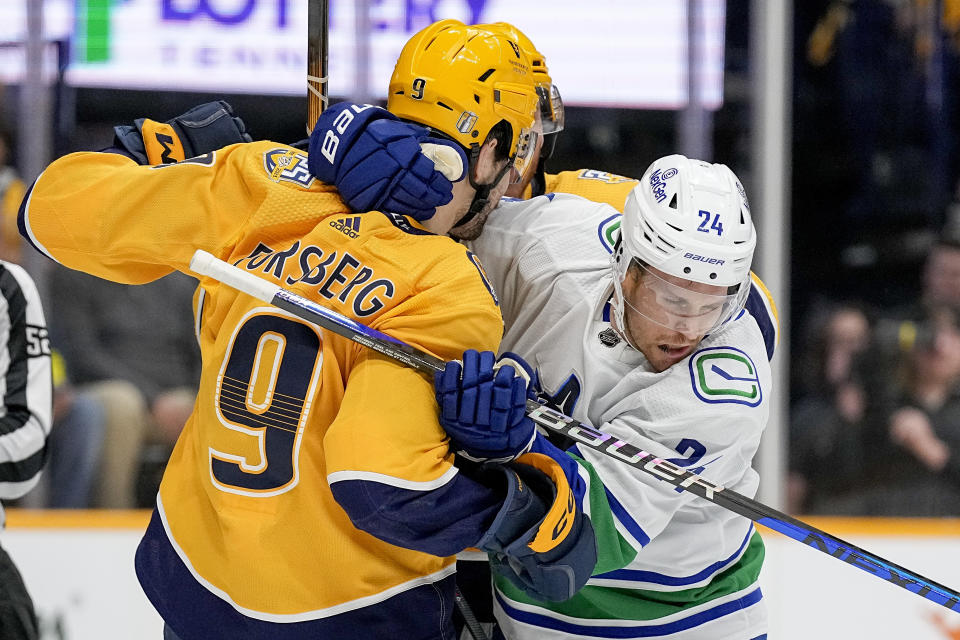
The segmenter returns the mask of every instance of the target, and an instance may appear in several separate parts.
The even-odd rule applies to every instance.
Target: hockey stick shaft
[[[328,76],[328,41],[329,31],[328,8],[328,0],[308,0],[308,59],[307,80],[308,94],[307,120],[306,129],[309,136],[318,118],[326,106],[328,91],[327,86]]]
[[[465,627],[474,640],[489,640],[489,638],[476,617],[471,607],[466,599],[462,594],[459,587],[455,587],[454,597],[459,610],[463,618]]]
[[[954,590],[743,495],[715,484],[692,472],[591,427],[533,400],[527,400],[527,415],[539,426],[561,434],[647,474],[698,496],[886,581],[960,613],[960,592]],[[197,251],[190,265],[191,270],[271,304],[332,332],[363,345],[431,376],[445,367],[444,361],[265,280],[242,268],[220,260],[205,251]]]

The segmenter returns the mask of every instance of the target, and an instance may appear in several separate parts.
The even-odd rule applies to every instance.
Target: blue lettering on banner
[[[450,17],[451,3],[445,0],[405,0],[405,20],[404,29],[411,34],[441,19]],[[487,22],[481,18],[488,0],[461,0],[469,15],[464,16],[456,16],[466,24],[477,24]],[[390,28],[378,24],[377,29]],[[443,4],[443,12],[436,11]]]
[[[210,20],[223,26],[236,26],[248,22],[257,11],[270,11],[277,28],[286,28],[290,26],[290,0],[161,0],[161,20],[173,22],[190,22],[196,20]],[[371,21],[373,29],[380,31],[390,31],[401,28],[408,33],[413,33],[443,18],[451,17],[450,12],[458,13],[448,0],[405,0],[401,26],[396,19],[378,18],[375,10]],[[461,0],[461,11],[456,16],[468,25],[488,22],[483,16],[489,0]],[[331,24],[335,19],[335,2],[330,0],[330,13]]]
[[[166,21],[188,22],[198,18],[207,18],[223,25],[236,25],[247,21],[251,16],[258,5],[265,6],[274,5],[276,9],[276,24],[278,28],[285,28],[289,25],[288,16],[288,0],[245,0],[245,2],[230,2],[224,3],[224,0],[161,0],[161,18]],[[224,4],[229,5],[233,9],[223,8]]]

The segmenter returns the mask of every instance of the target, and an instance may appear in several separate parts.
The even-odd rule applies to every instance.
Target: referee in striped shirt
[[[0,500],[16,499],[24,495],[36,485],[47,457],[47,441],[52,421],[52,383],[50,349],[40,298],[33,280],[20,266],[0,260],[0,395]],[[33,604],[19,572],[7,553],[0,547],[0,638],[7,640],[37,640],[38,624]],[[0,503],[0,526],[4,520],[3,508]]]

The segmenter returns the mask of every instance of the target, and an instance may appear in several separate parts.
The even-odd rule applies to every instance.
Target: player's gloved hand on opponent
[[[465,153],[456,143],[444,139],[429,137],[425,128],[403,122],[387,110],[375,106],[340,103],[324,109],[311,133],[308,154],[308,168],[315,177],[336,187],[347,204],[355,211],[381,210],[407,215],[420,222],[432,218],[437,208],[452,200],[452,183],[463,178],[468,163]]]
[[[528,452],[507,465],[487,464],[482,467],[487,474],[499,473],[506,484],[507,496],[493,523],[475,546],[487,553],[493,570],[506,578],[531,597],[544,601],[560,601],[570,599],[589,580],[597,561],[595,535],[589,517],[582,513],[563,471],[550,456]]]
[[[215,101],[196,106],[186,112],[163,123],[145,118],[136,119],[133,125],[114,126],[114,147],[122,151],[142,165],[168,164],[199,156],[235,143],[249,142],[253,139],[247,132],[244,122],[238,117],[234,116],[232,107],[226,101]]]
[[[508,461],[527,451],[532,443],[536,432],[534,423],[525,413],[527,397],[533,397],[532,370],[524,360],[515,354],[506,354],[498,360],[493,352],[464,351],[462,362],[450,360],[443,371],[435,374],[434,383],[440,423],[451,439],[453,448],[459,454],[473,461]]]

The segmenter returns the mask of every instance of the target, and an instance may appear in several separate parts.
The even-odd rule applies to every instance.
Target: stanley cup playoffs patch
[[[696,352],[690,357],[689,364],[692,385],[695,395],[701,400],[708,403],[730,403],[743,404],[753,407],[759,405],[762,400],[762,389],[755,364],[745,352],[732,347],[709,347]]]

